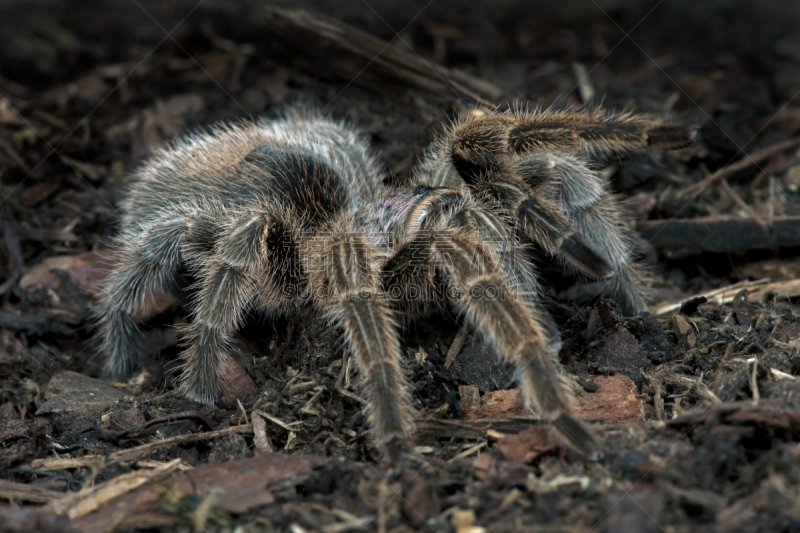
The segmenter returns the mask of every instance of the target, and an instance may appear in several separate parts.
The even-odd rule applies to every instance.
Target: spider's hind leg
[[[242,326],[245,316],[255,302],[267,312],[280,310],[284,305],[281,296],[286,280],[280,266],[273,263],[281,259],[281,252],[291,247],[291,243],[284,240],[292,236],[285,221],[294,219],[289,214],[264,206],[254,206],[229,215],[221,227],[213,250],[208,253],[197,253],[194,270],[199,279],[193,299],[191,323],[183,329],[185,350],[182,355],[185,362],[180,382],[181,394],[208,405],[216,400],[219,382],[230,356],[232,345],[232,334]]]
[[[98,331],[95,338],[101,352],[107,355],[104,371],[105,377],[115,379],[127,378],[135,367],[142,350],[141,346],[140,315],[149,297],[164,292],[177,294],[176,276],[181,262],[181,249],[185,241],[186,222],[183,217],[178,216],[144,224],[143,232],[132,234],[123,234],[116,239],[119,249],[116,268],[109,274],[101,296],[93,310]]]

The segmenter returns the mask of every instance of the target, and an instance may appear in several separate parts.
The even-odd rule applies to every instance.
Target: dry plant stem
[[[688,187],[678,193],[678,197],[692,197],[699,193],[707,187],[717,181],[756,164],[778,152],[800,145],[800,137],[782,141],[745,155],[742,159],[711,174],[698,183]]]
[[[752,301],[757,301],[763,294],[770,292],[781,298],[791,298],[800,296],[800,278],[770,283],[768,279],[752,281],[743,281],[735,284],[694,295],[693,297],[706,297],[710,305],[726,305],[731,303],[738,292],[745,288],[749,289],[754,288],[749,294],[748,298]],[[661,302],[650,307],[650,313],[658,317],[679,310],[682,304],[691,298]]]
[[[64,493],[38,487],[33,487],[29,484],[0,479],[0,498],[7,499],[13,503],[22,502],[46,503],[64,496]]]
[[[759,221],[725,216],[714,216],[689,219],[670,219],[639,221],[636,225],[636,231],[655,248],[672,247],[684,247],[702,251],[727,252],[772,248],[800,246],[800,216],[794,216],[769,217],[769,224],[763,225]]]
[[[40,470],[58,470],[68,468],[88,467],[97,464],[101,461],[106,460],[110,462],[125,463],[136,461],[157,451],[181,444],[211,439],[235,433],[253,433],[251,424],[245,424],[207,432],[177,436],[145,444],[113,453],[107,456],[93,455],[88,455],[81,458],[69,459],[62,458],[50,459],[36,459],[30,463],[29,468]]]
[[[71,518],[76,518],[92,512],[110,501],[147,483],[165,478],[181,468],[182,459],[175,459],[155,469],[144,471],[137,471],[123,474],[108,481],[92,487],[87,487],[76,493],[69,494],[50,503],[46,509],[57,514],[66,514]]]
[[[17,167],[27,174],[30,174],[32,170],[31,168],[13,147],[13,146],[4,140],[0,140],[0,147],[2,147],[8,158],[12,160]]]
[[[359,85],[385,92],[404,91],[410,89],[441,97],[451,98],[454,92],[490,109],[496,108],[490,101],[501,96],[503,92],[491,83],[458,70],[435,65],[399,47],[394,46],[359,29],[332,18],[301,11],[267,8],[266,13],[266,24],[269,32],[276,36],[281,48],[296,47],[304,51],[298,56],[305,58],[301,66],[318,74],[322,72]],[[399,36],[394,42],[402,42]]]
[[[753,210],[730,186],[726,179],[723,178],[719,180],[722,187],[735,203],[763,228],[766,230],[768,227],[768,223]]]
[[[668,378],[668,380],[682,385],[696,392],[714,404],[718,404],[723,403],[721,399],[704,383],[703,383],[701,378],[696,379],[686,376],[675,376]]]

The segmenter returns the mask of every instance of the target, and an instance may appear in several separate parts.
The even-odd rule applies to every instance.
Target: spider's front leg
[[[455,215],[443,229],[421,231],[408,243],[400,248],[410,247],[424,252],[415,254],[423,262],[415,266],[430,266],[440,271],[448,286],[447,294],[459,313],[478,331],[488,339],[502,358],[517,365],[519,369],[526,402],[548,419],[570,447],[591,459],[599,458],[599,445],[592,433],[571,415],[570,394],[560,380],[560,368],[557,358],[560,342],[551,320],[534,299],[524,294],[528,288],[519,284],[525,280],[512,266],[516,254],[500,257],[484,241],[475,227],[462,223],[473,215],[480,216],[482,210],[466,208]]]
[[[408,384],[400,365],[401,349],[392,312],[381,291],[377,248],[370,243],[363,232],[355,231],[347,221],[330,225],[326,231],[320,231],[300,248],[300,257],[307,273],[312,301],[336,324],[343,328],[346,347],[354,357],[364,378],[364,389],[368,396],[366,413],[372,429],[393,460],[399,459],[404,439],[411,433],[413,426]]]
[[[563,257],[580,271],[600,279],[616,274],[609,282],[611,290],[628,314],[646,311],[643,277],[633,259],[636,243],[635,237],[621,220],[620,209],[614,198],[603,191],[603,183],[581,155],[603,154],[636,150],[652,147],[672,147],[690,142],[694,135],[694,128],[667,124],[657,116],[625,113],[614,116],[600,111],[560,112],[538,110],[530,113],[516,112],[489,115],[464,121],[454,127],[441,155],[473,192],[494,202],[511,217],[521,233],[544,247],[549,253]]]

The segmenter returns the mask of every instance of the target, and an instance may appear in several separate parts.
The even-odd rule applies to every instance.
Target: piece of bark
[[[106,382],[92,378],[76,372],[65,370],[53,376],[44,391],[45,402],[40,405],[36,413],[37,416],[48,414],[52,415],[64,413],[82,419],[90,419],[98,417],[101,413],[124,397],[126,392]]]
[[[611,376],[592,376],[598,387],[597,392],[587,393],[579,398],[574,408],[575,412],[584,418],[601,419],[608,423],[621,424],[636,423],[642,420],[640,404],[641,399],[634,383],[629,377],[619,374]],[[465,418],[469,420],[475,420],[514,416],[524,416],[526,413],[519,389],[488,392],[482,397],[480,404],[469,409],[464,409]]]
[[[636,231],[655,248],[670,247],[681,247],[712,252],[726,252],[783,247],[800,246],[800,216],[785,216],[771,219],[767,228],[762,227],[756,220],[725,217],[706,217],[690,219],[678,219],[641,221],[636,224]]]
[[[580,399],[581,404],[576,406],[575,411],[585,418],[596,419],[601,419],[607,424],[631,424],[641,422],[642,418],[641,398],[633,381],[626,376],[619,374],[609,376],[592,376],[599,388],[597,392],[583,394]]]
[[[409,53],[363,31],[333,18],[309,13],[301,10],[294,11],[271,7],[266,10],[266,34],[273,35],[276,51],[294,59],[296,66],[305,70],[353,83],[381,93],[397,93],[409,90],[420,91],[432,96],[442,98],[465,97],[485,105],[503,95],[502,91],[491,83],[474,77],[456,69],[449,69],[428,61],[413,53]]]
[[[239,514],[252,508],[274,502],[273,491],[284,490],[302,482],[312,473],[314,468],[327,463],[330,459],[312,455],[300,456],[291,456],[280,453],[272,453],[239,460],[210,464],[204,464],[192,469],[174,474],[160,482],[163,487],[175,487],[175,495],[195,494],[206,499],[213,491],[216,495],[215,506],[229,512]],[[109,530],[112,525],[128,517],[133,519],[156,510],[160,494],[149,484],[121,496],[115,501],[105,504],[95,512],[73,520],[73,526],[84,533],[100,533]]]

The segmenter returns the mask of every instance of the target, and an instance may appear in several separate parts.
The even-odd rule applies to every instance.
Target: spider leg
[[[596,154],[644,149],[651,146],[664,148],[684,144],[694,137],[694,128],[667,124],[661,119],[650,115],[623,113],[615,116],[601,111],[565,112],[536,110],[509,114],[495,114],[465,121],[454,128],[449,152],[452,164],[460,177],[478,194],[492,199],[514,219],[524,235],[539,243],[551,254],[558,252],[582,272],[601,279],[616,274],[607,284],[628,315],[647,311],[643,270],[632,262],[638,240],[618,214],[620,210],[613,196],[603,192],[602,182],[583,159],[568,152]]]
[[[571,416],[569,394],[559,380],[560,368],[557,358],[557,345],[550,342],[548,319],[540,306],[518,294],[517,279],[506,267],[507,261],[500,260],[482,241],[477,231],[468,231],[462,226],[448,227],[443,231],[421,232],[416,239],[427,244],[431,263],[444,270],[450,289],[451,301],[473,327],[482,333],[505,360],[515,362],[519,368],[526,401],[552,422],[570,447],[591,458],[597,457],[599,446],[591,432]]]
[[[697,132],[693,127],[666,123],[663,118],[643,113],[637,114],[626,112],[614,114],[599,110],[563,111],[537,109],[532,111],[518,111],[508,114],[491,114],[481,117],[469,119],[456,125],[453,130],[453,157],[479,165],[482,159],[491,154],[516,155],[530,153],[536,151],[591,154],[596,155],[641,150],[649,148],[663,149],[677,147],[689,143]]]
[[[329,226],[329,231],[320,231],[300,251],[301,259],[306,267],[312,300],[334,323],[342,326],[346,347],[355,358],[364,377],[365,392],[369,395],[367,417],[380,442],[387,444],[387,450],[394,460],[396,451],[392,446],[411,433],[413,426],[407,382],[400,365],[401,349],[391,308],[381,293],[380,272],[377,266],[379,252],[363,233],[353,231],[347,221]]]
[[[139,316],[148,298],[155,294],[166,292],[175,294],[177,290],[176,277],[181,258],[181,248],[185,242],[186,222],[181,216],[143,224],[143,230],[136,234],[123,234],[116,240],[119,244],[118,263],[115,269],[110,272],[99,300],[92,312],[97,317],[98,339],[101,352],[108,354],[103,374],[110,378],[122,379],[131,373],[141,352],[140,339]]]
[[[598,154],[614,153],[652,148],[661,149],[672,148],[687,144],[695,136],[695,128],[682,125],[669,124],[661,117],[644,113],[625,112],[614,114],[602,110],[558,111],[537,109],[531,112],[521,112],[517,114],[518,122],[509,132],[509,144],[515,154],[539,150],[544,150]]]
[[[448,227],[467,233],[476,231],[480,242],[488,246],[503,264],[514,281],[515,290],[518,296],[539,309],[540,317],[540,324],[545,329],[548,340],[548,347],[556,353],[561,349],[560,333],[552,317],[541,307],[538,296],[542,292],[533,263],[524,259],[527,246],[519,241],[511,230],[509,224],[492,210],[473,205],[467,204],[450,218],[447,222]]]
[[[483,178],[475,182],[473,188],[479,195],[494,203],[510,217],[518,231],[530,241],[538,243],[551,255],[560,255],[575,267],[589,276],[600,279],[608,278],[614,274],[613,268],[606,259],[591,246],[554,201],[536,195],[524,182],[510,174],[502,176]]]
[[[614,195],[603,191],[603,182],[582,158],[567,154],[531,153],[512,160],[513,174],[533,188],[533,195],[561,205],[565,215],[592,250],[605,260],[616,274],[605,282],[609,293],[620,303],[627,314],[637,314],[647,310],[646,299],[648,291],[644,285],[645,273],[632,259],[640,245],[637,237],[620,215],[621,209]]]
[[[192,322],[183,329],[183,342],[186,347],[182,355],[185,362],[180,384],[180,392],[187,397],[209,405],[216,400],[219,380],[230,357],[232,334],[241,327],[246,314],[255,302],[268,311],[277,311],[283,306],[280,300],[281,288],[288,281],[277,276],[280,270],[269,264],[279,259],[282,239],[287,239],[286,214],[261,205],[230,214],[222,225],[212,253],[198,256],[193,267],[199,278],[197,290],[192,300]]]

